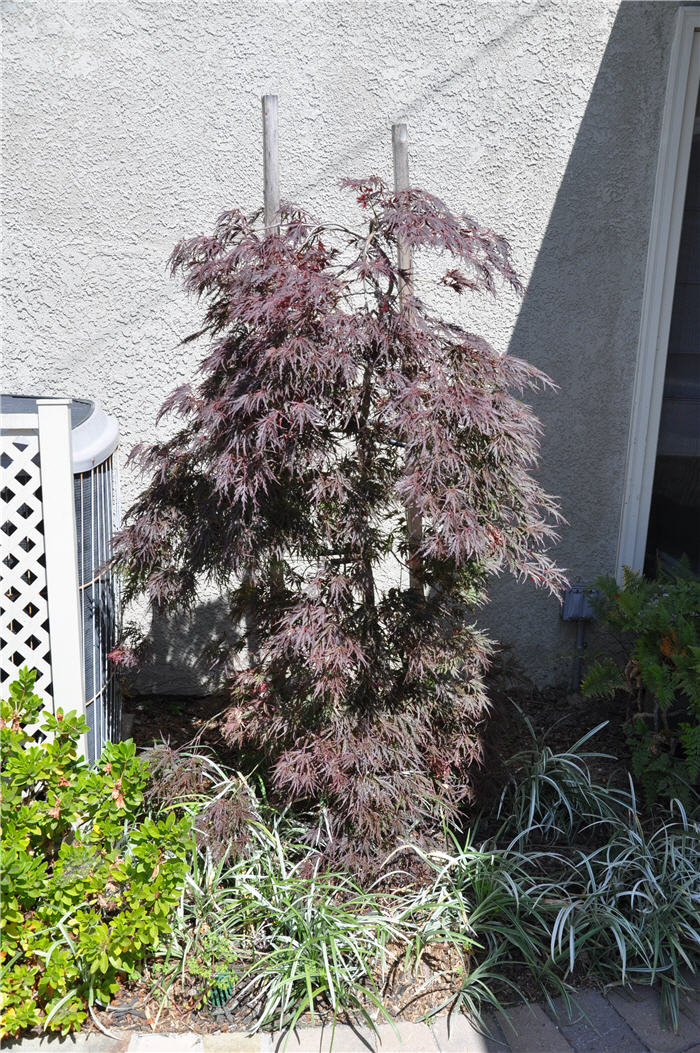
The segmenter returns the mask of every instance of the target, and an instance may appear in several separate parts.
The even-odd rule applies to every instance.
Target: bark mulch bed
[[[123,987],[107,1009],[98,1013],[99,1023],[108,1030],[118,1030],[209,1033],[220,1031],[247,1031],[253,1027],[257,1019],[255,997],[247,995],[242,1003],[236,1001],[235,995],[220,1007],[204,1003],[196,990],[179,985],[171,991],[167,1000],[155,999],[147,981]],[[463,969],[455,948],[445,946],[431,949],[414,972],[405,972],[400,948],[388,951],[388,974],[384,983],[378,978],[378,988],[389,1017],[399,1020],[420,1021],[429,1013],[447,1012],[456,987],[455,981]],[[298,1021],[297,1027],[315,1026],[332,1020],[332,1010],[321,1003],[316,1009],[314,1020],[307,1011]],[[368,1006],[369,1013],[380,1024],[385,1020],[376,1013],[373,1006]],[[339,1016],[338,1023],[360,1023],[343,1016]]]
[[[502,762],[529,744],[529,737],[519,711],[529,719],[539,741],[544,740],[554,751],[566,749],[596,725],[609,721],[585,746],[587,751],[611,754],[614,760],[594,759],[590,765],[594,776],[602,781],[626,771],[630,758],[621,726],[627,716],[624,695],[618,694],[615,699],[586,699],[564,686],[539,687],[520,675],[516,677],[499,672],[494,675],[489,685],[492,708],[487,724],[485,738],[484,791],[502,775]],[[223,726],[228,699],[225,693],[201,697],[162,695],[132,698],[125,701],[125,711],[134,717],[132,735],[138,747],[144,749],[163,739],[175,747],[185,746],[194,740],[212,750],[223,765],[236,768],[240,761],[239,752],[228,745],[223,736]]]

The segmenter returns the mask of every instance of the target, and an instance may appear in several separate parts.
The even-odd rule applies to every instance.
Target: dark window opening
[[[696,115],[683,218],[670,331],[658,444],[645,561],[645,573],[653,577],[658,570],[675,571],[684,556],[695,573],[700,573],[700,116]]]

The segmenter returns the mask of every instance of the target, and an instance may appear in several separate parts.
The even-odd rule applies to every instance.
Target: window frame
[[[616,564],[616,574],[619,581],[625,566],[641,572],[644,565],[675,283],[690,156],[700,84],[700,7],[679,7],[671,54],[658,157],[642,307]]]

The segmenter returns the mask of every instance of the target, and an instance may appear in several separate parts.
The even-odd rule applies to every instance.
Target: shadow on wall
[[[128,687],[129,693],[139,696],[168,694],[194,696],[208,694],[218,685],[208,653],[216,641],[230,634],[230,621],[225,603],[219,599],[200,604],[192,616],[181,615],[167,618],[152,613],[149,635],[149,650],[147,658]]]
[[[553,378],[561,390],[532,400],[544,426],[541,463],[537,473],[546,489],[559,497],[566,521],[555,556],[571,577],[589,581],[614,570],[616,554],[647,249],[665,86],[677,7],[675,3],[623,2],[618,12],[552,210],[508,351],[536,365]],[[508,642],[531,676],[545,683],[566,675],[574,647],[575,631],[560,621],[557,599],[501,578],[493,583],[492,599],[482,621],[497,638]]]

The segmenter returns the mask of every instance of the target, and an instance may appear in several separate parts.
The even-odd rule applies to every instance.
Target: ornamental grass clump
[[[474,966],[452,998],[451,1009],[461,1005],[476,1015],[509,985],[517,997],[526,997],[519,985],[526,976],[555,1008],[554,997],[575,1001],[575,987],[594,980],[609,986],[658,984],[661,993],[662,1017],[678,1029],[681,997],[692,996],[687,976],[700,968],[700,825],[677,800],[650,820],[640,816],[634,791],[616,791],[587,780],[586,793],[567,797],[577,821],[569,831],[585,831],[589,841],[597,835],[597,843],[583,848],[567,841],[565,829],[560,828],[560,843],[552,848],[537,848],[556,828],[548,815],[522,835],[516,818],[509,815],[497,835],[476,846],[470,839],[463,846],[453,839],[452,850],[423,853],[413,845],[411,849],[434,870],[434,879],[416,891],[408,915],[425,916],[422,926],[412,938],[413,944],[424,945],[435,939],[451,943],[457,934],[469,936],[476,950]],[[566,775],[558,790],[556,805],[571,792],[566,767],[577,754],[580,742],[563,755],[549,754],[549,761]],[[520,790],[524,798],[532,792],[528,775]]]
[[[329,870],[318,850],[305,839],[306,827],[288,815],[276,813],[240,774],[223,770],[195,750],[187,755],[200,758],[214,779],[208,791],[198,788],[191,794],[185,787],[171,800],[170,807],[191,815],[198,848],[191,856],[185,891],[172,939],[161,947],[151,973],[151,995],[159,1004],[156,1023],[165,1007],[184,1000],[215,1013],[220,1009],[251,1031],[267,1028],[289,1032],[306,1013],[311,1023],[351,1018],[370,1027],[388,1014],[381,1000],[390,960],[407,946],[409,927],[401,920],[401,899],[391,890],[390,875],[382,875],[373,887],[363,887],[345,870]],[[240,799],[242,792],[258,815],[247,821],[247,842],[232,837],[222,856],[208,838],[210,805],[226,796]],[[172,784],[183,760],[161,747],[160,774],[153,770],[155,789],[164,776]]]
[[[531,739],[529,746],[513,755],[507,762],[508,780],[502,791],[496,817],[503,818],[504,828],[512,830],[516,843],[524,843],[532,839],[542,842],[559,842],[572,843],[576,839],[586,840],[591,833],[599,833],[606,823],[614,825],[629,804],[627,793],[612,786],[602,786],[594,782],[589,765],[590,761],[602,759],[615,760],[611,755],[582,749],[608,722],[603,722],[588,732],[565,751],[555,751],[544,742],[539,742],[530,720],[525,716],[523,722]]]
[[[208,341],[197,383],[175,389],[160,410],[180,425],[168,440],[137,449],[133,455],[149,479],[116,543],[116,561],[126,578],[127,597],[143,594],[157,611],[179,613],[195,607],[201,586],[216,586],[228,599],[232,632],[219,654],[230,690],[228,740],[255,753],[275,799],[323,813],[329,856],[363,867],[407,837],[427,844],[470,795],[470,767],[481,759],[481,729],[487,702],[482,679],[491,644],[473,623],[489,574],[505,570],[555,591],[563,580],[544,550],[556,535],[557,507],[531,475],[538,455],[539,422],[518,396],[550,382],[542,373],[514,357],[497,353],[484,339],[437,315],[418,298],[396,259],[399,241],[417,257],[425,249],[441,262],[441,284],[446,290],[494,293],[500,284],[521,291],[506,242],[467,216],[453,213],[433,195],[414,188],[394,193],[374,179],[345,182],[356,194],[365,221],[359,229],[316,223],[294,205],[282,208],[278,234],[234,209],[220,216],[213,235],[182,242],[171,256],[172,269],[207,307],[197,337]]]
[[[677,803],[650,816],[640,815],[633,788],[615,789],[597,782],[588,768],[592,731],[560,753],[536,743],[513,761],[507,808],[501,827],[487,838],[477,825],[462,839],[448,832],[439,851],[402,844],[378,867],[372,881],[357,882],[345,868],[330,868],[293,814],[276,812],[248,781],[192,750],[175,756],[163,749],[157,784],[165,779],[172,789],[171,807],[190,815],[198,838],[172,939],[162,947],[150,975],[160,1010],[187,999],[249,1029],[272,1028],[286,1033],[302,1020],[330,1023],[350,1019],[371,1028],[420,1001],[427,1016],[460,1010],[477,1020],[510,1001],[545,996],[556,1011],[555,997],[571,1008],[581,985],[659,984],[664,1017],[678,1028],[681,998],[689,995],[688,972],[700,966],[700,828],[696,816]],[[248,821],[248,842],[232,838],[226,856],[216,857],[206,837],[209,805],[225,797],[240,800],[242,794],[257,817]],[[187,755],[203,760],[195,788],[175,791]],[[532,808],[532,821],[523,833],[522,823]]]

